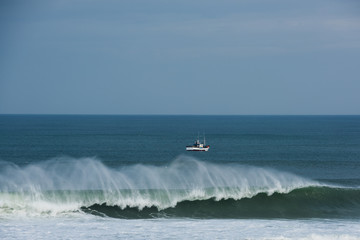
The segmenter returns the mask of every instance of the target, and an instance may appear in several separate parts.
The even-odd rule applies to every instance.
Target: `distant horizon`
[[[5,113],[0,113],[0,116],[311,116],[360,116],[360,114],[56,114],[48,113],[42,114],[32,113],[26,114],[28,113],[14,113],[16,114],[10,113],[11,114]]]

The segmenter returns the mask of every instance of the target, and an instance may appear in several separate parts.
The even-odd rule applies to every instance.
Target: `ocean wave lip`
[[[63,214],[82,212],[102,216],[125,218],[182,217],[206,218],[279,218],[346,217],[360,217],[360,189],[348,189],[329,186],[288,173],[271,169],[233,164],[216,164],[208,163],[184,156],[180,156],[168,165],[156,166],[141,164],[112,168],[107,167],[100,161],[94,158],[72,159],[68,158],[53,160],[32,164],[22,167],[13,164],[2,162],[0,173],[0,213],[4,216],[20,215],[35,216],[41,215],[52,216]]]

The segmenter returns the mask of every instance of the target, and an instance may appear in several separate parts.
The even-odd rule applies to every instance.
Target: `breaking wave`
[[[81,213],[122,218],[182,217],[201,218],[296,218],[319,217],[360,217],[360,190],[327,186],[311,180],[288,173],[271,169],[233,164],[217,164],[200,161],[190,157],[180,156],[169,164],[160,166],[140,164],[111,168],[94,158],[73,159],[65,158],[30,164],[22,167],[6,162],[0,162],[0,216],[36,216],[40,215],[53,216],[72,213]]]

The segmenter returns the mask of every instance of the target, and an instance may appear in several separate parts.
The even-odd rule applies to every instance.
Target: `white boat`
[[[194,144],[190,146],[186,146],[186,151],[208,151],[210,147],[209,145],[206,145],[205,136],[204,139],[204,143],[201,143],[199,139],[199,138],[196,140]]]

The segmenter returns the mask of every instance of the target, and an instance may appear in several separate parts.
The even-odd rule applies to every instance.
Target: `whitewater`
[[[355,221],[347,220],[336,221],[332,220],[321,220],[317,219],[309,220],[273,220],[271,221],[259,219],[238,220],[230,219],[221,220],[215,219],[206,220],[182,219],[157,219],[145,220],[141,219],[133,220],[129,220],[106,218],[100,218],[87,216],[81,219],[72,217],[50,218],[38,218],[29,220],[19,219],[11,221],[7,220],[0,220],[0,233],[1,239],[54,239],[58,240],[67,239],[236,239],[259,240],[265,239],[282,240],[294,239],[297,240],[356,240],[360,239],[359,223]]]

